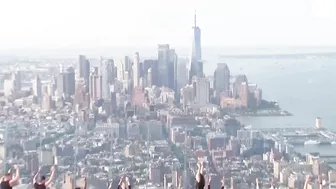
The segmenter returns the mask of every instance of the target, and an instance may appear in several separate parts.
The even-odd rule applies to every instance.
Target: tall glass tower
[[[196,13],[195,11],[194,18],[194,25],[192,29],[193,29],[193,35],[192,50],[191,59],[193,60],[200,61],[202,60],[201,47],[201,29],[197,26],[196,19]]]
[[[190,62],[188,67],[189,71],[189,84],[191,83],[192,79],[193,76],[202,77],[203,75],[203,65],[202,61],[201,44],[201,29],[197,26],[196,19],[196,13],[195,11],[194,20],[193,33],[192,46]]]

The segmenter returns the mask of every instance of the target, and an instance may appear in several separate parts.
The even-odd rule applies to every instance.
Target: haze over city
[[[150,47],[162,43],[168,43],[177,47],[189,47],[191,39],[190,34],[194,10],[198,13],[198,24],[203,30],[202,42],[205,47],[218,46],[222,47],[239,46],[334,46],[336,40],[334,36],[336,32],[335,19],[335,10],[336,6],[333,0],[293,0],[272,1],[262,0],[246,1],[242,0],[228,1],[215,0],[205,1],[201,0],[165,1],[146,0],[138,1],[133,0],[117,1],[99,0],[95,1],[83,0],[74,0],[70,1],[64,0],[52,1],[34,0],[28,1],[18,0],[0,2],[0,16],[1,28],[0,35],[0,49],[17,48],[51,48],[70,47],[77,48],[108,47]]]
[[[13,0],[0,2],[0,175],[0,189],[22,188],[83,189],[192,189],[216,188],[227,189],[287,189],[292,188],[319,189],[336,187],[336,109],[336,92],[333,81],[336,71],[336,0],[194,0],[167,1],[151,0],[126,0],[122,1],[104,0],[60,0],[56,1],[34,0],[26,1]]]

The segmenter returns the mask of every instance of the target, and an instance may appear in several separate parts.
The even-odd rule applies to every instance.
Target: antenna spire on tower
[[[196,10],[194,10],[194,27],[196,27],[197,26],[196,21]]]

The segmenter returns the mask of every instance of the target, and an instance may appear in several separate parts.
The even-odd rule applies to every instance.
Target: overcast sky
[[[46,47],[50,48],[67,47],[105,47],[128,46],[155,46],[160,43],[168,43],[175,46],[190,46],[194,10],[197,10],[198,24],[202,30],[202,46],[281,46],[285,45],[314,46],[322,45],[329,46],[336,46],[335,0],[0,0],[0,49],[32,47],[37,48]]]

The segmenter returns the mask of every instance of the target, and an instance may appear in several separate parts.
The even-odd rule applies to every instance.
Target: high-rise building
[[[194,89],[196,92],[196,98],[195,100],[196,104],[203,105],[205,105],[209,103],[210,99],[210,83],[208,79],[206,78],[197,78],[196,83],[196,89]]]
[[[158,72],[158,60],[147,59],[149,60],[144,60],[143,64],[144,70],[144,71],[147,75],[147,81],[151,81],[148,84],[148,86],[154,85],[159,86],[160,84],[160,76]]]
[[[111,59],[110,59],[102,62],[101,72],[102,76],[102,98],[108,100],[110,97],[110,86],[113,82],[114,78],[114,61]]]
[[[65,80],[64,87],[64,91],[66,95],[67,96],[71,96],[75,94],[75,71],[73,67],[69,67],[69,69],[68,67],[64,73],[64,82]]]
[[[176,92],[187,85],[188,84],[187,69],[187,61],[189,60],[183,59],[179,59],[176,65],[176,82],[177,88],[178,90]]]
[[[79,55],[78,64],[78,77],[80,78],[84,78],[85,84],[87,87],[89,83],[90,69],[90,63],[86,58],[84,55]]]
[[[5,79],[4,82],[4,93],[5,97],[12,96],[16,97],[15,96],[15,81],[12,79]]]
[[[140,61],[139,54],[137,51],[134,55],[133,60],[133,86],[135,87],[139,86],[140,73],[140,69],[139,65]]]
[[[202,60],[201,43],[201,29],[197,26],[196,19],[196,13],[195,11],[194,18],[194,25],[192,29],[193,29],[193,35],[192,48],[191,59],[193,60],[200,61]]]
[[[177,87],[176,89],[177,83],[177,69],[178,57],[174,49],[170,49],[169,58],[168,67],[167,65],[168,71],[168,83],[167,87],[174,90],[176,93]]]
[[[42,89],[41,80],[38,75],[34,78],[32,85],[33,91],[33,95],[38,97],[40,99],[42,96]]]
[[[168,80],[169,76],[168,72],[168,68],[170,60],[170,56],[171,52],[168,44],[164,44],[162,45],[158,45],[158,72],[160,80],[159,86],[164,86],[168,87]]]
[[[56,86],[57,95],[58,97],[62,97],[64,93],[64,87],[65,79],[64,74],[62,71],[57,77],[57,88]]]
[[[194,25],[192,29],[193,29],[193,36],[190,62],[188,66],[189,72],[189,83],[191,83],[192,79],[193,76],[202,77],[203,75],[203,66],[201,48],[201,29],[197,26],[196,19],[196,13],[195,11],[194,18]]]
[[[18,70],[12,73],[12,80],[13,80],[15,85],[14,86],[14,93],[21,91],[21,72]]]
[[[152,68],[149,68],[147,72],[147,86],[150,87],[151,87],[153,82],[152,81],[153,76],[152,75]]]
[[[214,89],[216,92],[216,97],[218,103],[219,101],[221,91],[222,92],[228,92],[230,89],[230,72],[228,67],[227,64],[223,63],[219,63],[218,62],[217,67],[214,73]]]
[[[47,90],[48,92],[47,86],[44,86],[43,90],[44,92],[42,102],[42,109],[46,111],[50,111],[53,107],[53,102],[50,94],[48,94]]]
[[[100,76],[94,73],[93,72],[90,76],[89,83],[89,91],[90,99],[93,103],[94,102],[102,98],[102,76]]]
[[[57,77],[57,95],[60,97],[64,96],[65,97],[71,96],[75,94],[75,72],[73,67],[68,67],[64,73],[63,69],[60,71],[62,71]]]
[[[123,61],[123,67],[124,71],[127,71],[131,70],[132,66],[132,64],[129,56],[126,56],[124,57],[122,63]]]

